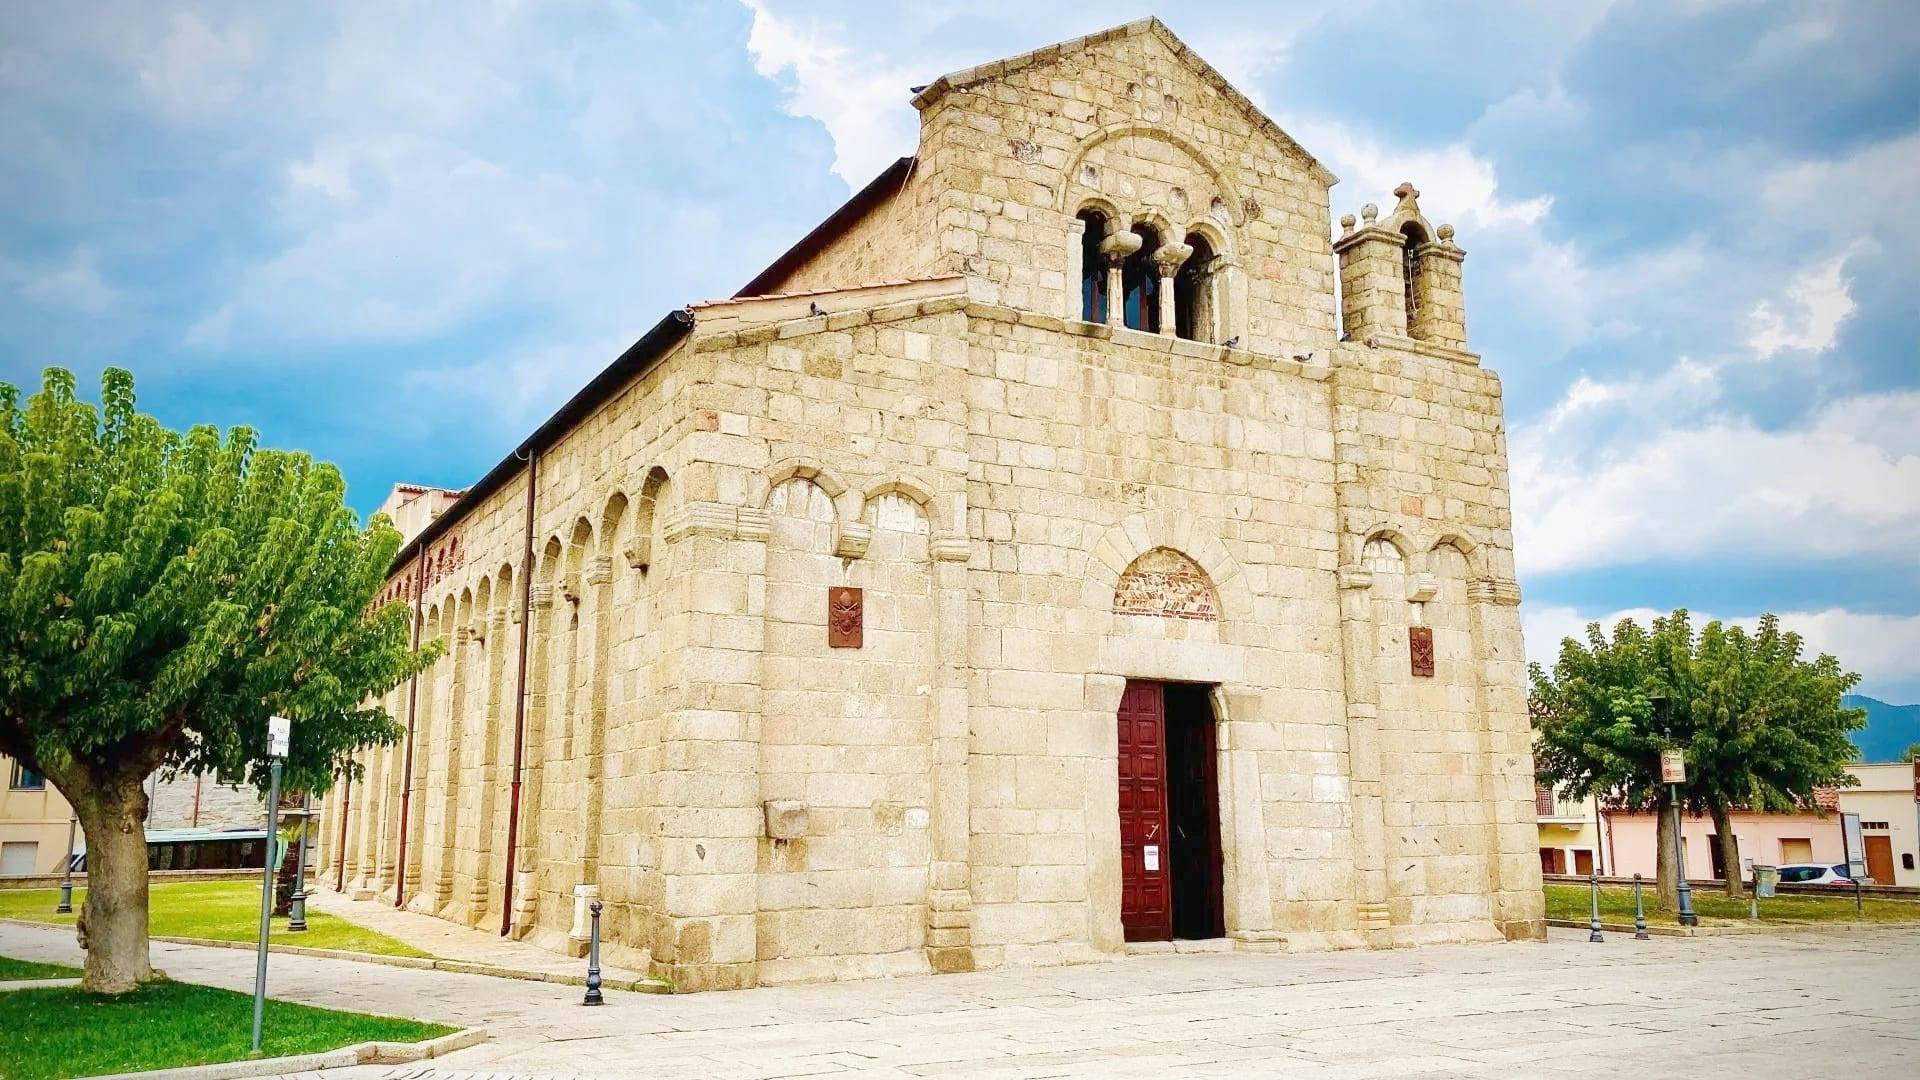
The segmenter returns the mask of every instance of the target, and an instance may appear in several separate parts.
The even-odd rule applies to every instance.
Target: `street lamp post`
[[[78,815],[70,817],[69,830],[63,867],[63,878],[60,889],[60,896],[56,908],[56,913],[65,914],[73,912],[72,897],[73,888],[72,873],[73,851]]]
[[[290,719],[275,716],[268,719],[268,755],[270,759],[270,790],[267,805],[267,822],[259,924],[251,1040],[251,1050],[257,1054],[261,1048],[268,955],[268,940],[274,892],[274,862],[273,855],[283,761],[287,754],[290,742]]]
[[[1661,782],[1668,784],[1673,817],[1673,836],[1678,906],[1678,920],[1681,926],[1697,926],[1698,918],[1693,909],[1690,887],[1686,868],[1683,820],[1680,809],[1680,786],[1686,782],[1685,750],[1677,747],[1660,751]],[[1671,736],[1671,703],[1667,696],[1656,694],[1650,700],[1654,713],[1655,726],[1663,736]]]
[[[311,797],[310,792],[304,794],[300,814],[301,820],[296,842],[296,875],[291,896],[288,928],[289,932],[302,932],[308,930],[305,908],[306,853],[308,844],[308,833],[312,820]]]

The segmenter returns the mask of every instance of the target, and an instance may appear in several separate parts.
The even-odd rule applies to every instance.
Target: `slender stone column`
[[[590,637],[583,652],[591,658],[587,674],[586,729],[581,752],[585,789],[581,804],[581,842],[579,883],[598,886],[604,806],[604,766],[609,653],[613,597],[613,561],[610,555],[596,555],[586,562],[583,581],[592,598]]]
[[[1352,839],[1357,891],[1357,927],[1374,945],[1385,945],[1390,922],[1386,873],[1385,791],[1381,768],[1378,722],[1379,695],[1375,667],[1375,648],[1371,593],[1372,573],[1362,565],[1348,565],[1338,571],[1352,817]]]
[[[933,971],[944,973],[973,970],[971,924],[970,811],[970,746],[968,677],[967,564],[971,547],[965,535],[942,535],[930,543],[936,611],[935,646],[937,659],[936,686],[931,707],[933,751],[930,841],[933,861],[926,953]]]
[[[1070,320],[1081,321],[1085,315],[1082,291],[1085,271],[1082,261],[1084,257],[1084,236],[1087,222],[1083,218],[1075,217],[1069,220],[1067,228],[1066,249],[1068,261],[1063,316]]]
[[[1176,330],[1176,307],[1175,278],[1180,268],[1194,254],[1191,245],[1176,242],[1163,244],[1155,250],[1151,257],[1159,277],[1158,299],[1159,303],[1159,333],[1163,336],[1174,337]]]
[[[522,616],[530,619],[526,727],[524,734],[522,796],[519,811],[522,821],[518,834],[511,936],[518,940],[531,932],[538,910],[539,856],[547,740],[547,723],[551,677],[549,643],[554,585],[544,582],[531,585],[528,598],[532,610]]]
[[[1131,231],[1110,232],[1100,244],[1100,254],[1107,268],[1107,325],[1118,329],[1124,325],[1124,265],[1127,259],[1142,248],[1143,237]]]
[[[476,797],[476,835],[470,866],[469,924],[479,926],[491,911],[496,911],[497,884],[493,872],[493,855],[499,816],[497,792],[503,768],[510,768],[510,757],[503,758],[502,733],[504,718],[512,706],[503,696],[507,659],[511,646],[508,631],[508,608],[518,601],[497,596],[486,618],[485,648],[486,666],[482,704],[484,733],[475,774]]]
[[[455,871],[458,860],[460,810],[459,793],[463,760],[468,672],[475,648],[473,626],[465,621],[470,613],[470,601],[459,607],[456,618],[462,620],[452,631],[451,675],[444,700],[439,703],[440,723],[444,725],[444,770],[440,795],[440,818],[436,836],[438,847],[437,871],[426,901],[430,911],[438,914],[453,896]]]

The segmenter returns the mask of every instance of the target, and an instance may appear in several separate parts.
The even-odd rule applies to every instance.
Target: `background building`
[[[1841,864],[1846,862],[1840,813],[1858,813],[1861,817],[1868,876],[1877,884],[1920,886],[1920,852],[1914,766],[1908,762],[1852,765],[1848,770],[1861,782],[1855,787],[1820,790],[1816,811],[1791,814],[1733,813],[1731,818],[1743,863],[1777,865],[1805,863]],[[1655,875],[1655,820],[1650,814],[1606,810],[1601,816],[1617,857],[1615,873]],[[1685,817],[1682,828],[1689,877],[1696,879],[1722,878],[1721,855],[1711,817]]]

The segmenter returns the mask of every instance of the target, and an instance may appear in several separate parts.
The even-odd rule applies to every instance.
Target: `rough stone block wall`
[[[782,290],[948,272],[912,286],[821,293],[815,315],[799,299],[696,305],[691,335],[540,455],[534,566],[523,568],[525,474],[460,509],[458,527],[426,551],[425,632],[449,652],[387,708],[413,723],[415,744],[369,750],[347,822],[351,886],[475,924],[509,920],[519,935],[556,948],[582,947],[576,913],[590,891],[604,901],[610,959],[651,966],[686,990],[1087,959],[1121,949],[1116,709],[1128,678],[1197,683],[1212,688],[1227,936],[1248,949],[1386,945],[1539,933],[1540,899],[1499,381],[1461,348],[1406,337],[1396,246],[1344,261],[1379,289],[1377,324],[1337,345],[1325,174],[1163,31],[1133,27],[943,81],[922,95],[922,148],[913,183],[788,277]],[[1222,295],[1238,347],[1204,344],[1062,318],[1076,281],[1072,215],[1089,201],[1178,237],[1200,229],[1228,259]],[[519,632],[527,633],[525,777],[515,879],[503,878]],[[864,589],[864,644],[839,650],[827,642],[829,589]],[[1433,630],[1435,674],[1411,674],[1406,637],[1415,624]]]

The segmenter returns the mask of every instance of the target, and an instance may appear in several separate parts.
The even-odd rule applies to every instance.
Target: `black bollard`
[[[582,1004],[586,1006],[598,1006],[604,1003],[599,957],[600,939],[600,922],[602,903],[598,900],[593,900],[589,906],[591,922],[590,931],[589,960],[585,996]]]
[[[1634,877],[1635,917],[1635,940],[1649,940],[1642,896],[1642,876],[1636,872]]]
[[[1602,932],[1599,911],[1598,878],[1597,871],[1590,873],[1590,899],[1591,909],[1589,942],[1600,942],[1604,940]]]

